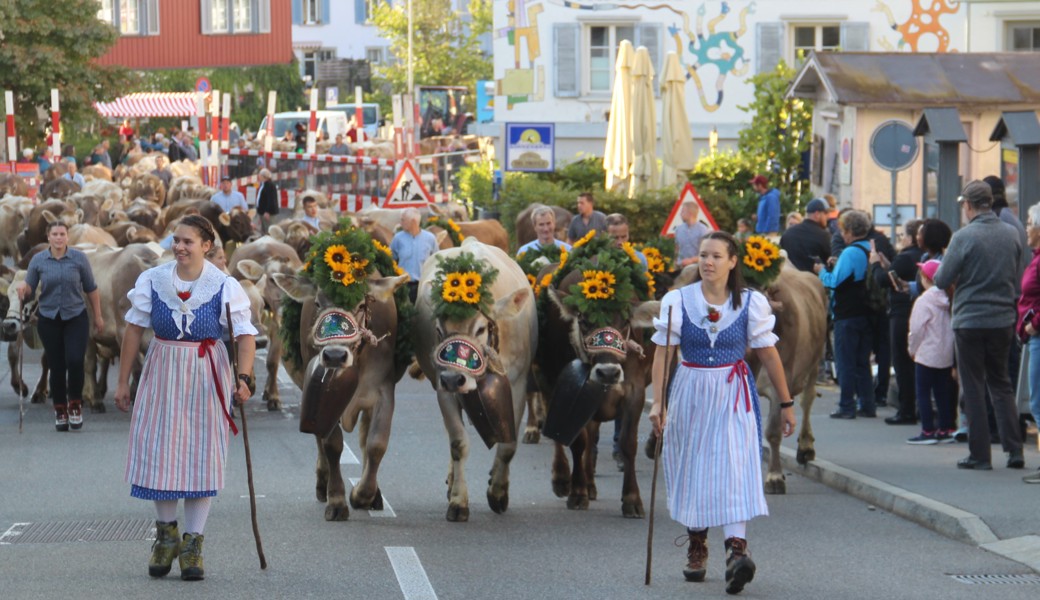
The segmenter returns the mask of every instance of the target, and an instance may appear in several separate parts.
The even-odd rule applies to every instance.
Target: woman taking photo
[[[116,404],[123,411],[130,410],[129,376],[145,328],[151,328],[155,334],[146,355],[131,422],[126,475],[133,497],[154,501],[157,515],[156,538],[149,563],[149,575],[162,578],[170,571],[174,556],[178,557],[182,580],[201,580],[204,576],[202,553],[203,532],[212,499],[223,486],[229,427],[238,433],[230,415],[233,400],[242,405],[252,394],[256,329],[250,323],[250,302],[239,284],[204,258],[217,238],[210,222],[197,214],[183,217],[172,235],[175,260],[143,272],[128,295],[132,305],[126,316],[127,328],[122,345]],[[219,340],[227,327],[225,303],[229,303],[240,368],[238,382],[233,380],[227,349]],[[184,499],[184,535],[180,539],[176,518],[179,499]]]
[[[68,227],[62,220],[48,223],[46,230],[49,247],[35,255],[30,261],[25,280],[18,286],[18,296],[24,303],[40,286],[38,331],[47,357],[50,370],[49,378],[55,413],[55,426],[57,431],[80,430],[83,424],[82,393],[84,381],[84,363],[89,331],[89,325],[83,294],[89,299],[94,318],[95,330],[100,334],[104,325],[100,310],[100,298],[90,265],[85,254],[77,249],[67,247]]]
[[[688,564],[683,573],[688,581],[703,581],[706,573],[708,527],[722,526],[725,538],[727,593],[736,594],[755,576],[755,566],[747,552],[746,521],[768,513],[761,475],[761,418],[755,382],[744,360],[746,349],[751,347],[779,392],[783,435],[788,437],[795,429],[795,417],[773,331],[775,320],[765,296],[745,287],[738,261],[739,253],[736,239],[726,232],[712,232],[702,239],[699,258],[700,281],[672,291],[662,299],[660,318],[655,319],[653,377],[654,404],[649,416],[656,436],[664,433],[662,454],[669,510],[673,519],[686,526],[689,539]],[[678,345],[681,354],[670,385],[667,409],[664,413],[666,347]]]

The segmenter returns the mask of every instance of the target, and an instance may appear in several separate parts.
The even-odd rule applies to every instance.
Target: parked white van
[[[317,122],[317,129],[321,134],[321,138],[325,139],[334,140],[337,134],[346,134],[348,127],[348,120],[343,112],[336,110],[323,110],[316,112]],[[310,111],[280,112],[274,115],[274,133],[275,139],[282,138],[289,131],[293,130],[297,123],[302,123],[306,127],[310,118]],[[263,140],[266,135],[267,127],[267,117],[265,117],[258,130],[258,139]]]
[[[372,139],[378,136],[378,130],[381,118],[380,109],[379,105],[375,103],[362,103],[362,114],[364,122],[364,130],[367,138]],[[326,106],[326,111],[339,111],[345,114],[348,120],[352,119],[356,113],[356,105],[353,103],[341,103]]]

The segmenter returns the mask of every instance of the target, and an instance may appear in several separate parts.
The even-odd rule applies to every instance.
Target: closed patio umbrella
[[[632,143],[632,124],[630,116],[631,96],[631,69],[634,56],[634,50],[629,40],[623,40],[619,46],[615,67],[614,87],[612,94],[603,164],[606,175],[605,187],[609,190],[619,183],[626,181],[630,175],[633,160]]]
[[[686,75],[681,66],[678,56],[675,52],[669,52],[666,59],[662,81],[662,116],[661,120],[662,164],[661,188],[674,187],[680,180],[680,176],[694,168],[695,162],[692,139],[685,105],[686,101]]]
[[[656,166],[656,119],[654,103],[653,86],[654,71],[647,48],[641,45],[637,50],[632,70],[632,102],[631,113],[633,137],[633,163],[628,195],[631,199],[636,193],[657,185]]]

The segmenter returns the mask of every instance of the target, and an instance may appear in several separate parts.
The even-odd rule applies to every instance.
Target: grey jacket
[[[952,328],[957,329],[993,329],[1014,326],[1016,319],[1016,282],[1026,266],[1020,264],[1024,256],[1018,236],[1011,234],[1007,225],[990,211],[977,216],[966,226],[954,233],[941,265],[934,278],[935,284],[942,289],[957,284],[953,299]]]

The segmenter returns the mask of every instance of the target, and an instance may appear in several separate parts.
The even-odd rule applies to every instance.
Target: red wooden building
[[[286,64],[293,59],[291,32],[292,19],[291,0],[102,0],[98,18],[111,23],[120,31],[120,38],[112,49],[98,61],[102,64],[123,66],[133,70],[168,69]]]

